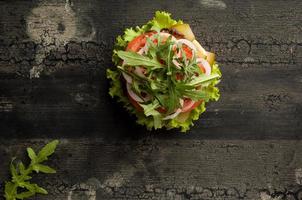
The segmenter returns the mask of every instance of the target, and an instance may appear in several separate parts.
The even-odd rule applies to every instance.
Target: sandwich
[[[216,101],[220,98],[219,89],[215,86],[221,81],[221,72],[215,60],[215,54],[208,51],[197,41],[190,26],[182,21],[172,19],[170,14],[166,12],[157,11],[153,19],[148,22],[144,25],[126,29],[123,35],[118,36],[114,47],[112,59],[115,67],[107,70],[107,78],[111,81],[110,85],[109,94],[117,99],[130,113],[135,115],[137,119],[137,123],[146,126],[147,130],[164,128],[169,129],[177,128],[184,132],[188,131],[193,124],[206,109],[206,104],[211,101]]]

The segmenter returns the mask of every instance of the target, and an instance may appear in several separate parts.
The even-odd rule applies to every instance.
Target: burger
[[[147,130],[164,128],[168,129],[179,128],[182,132],[186,132],[206,109],[206,103],[212,101],[216,101],[220,98],[219,89],[215,86],[220,82],[221,74],[218,65],[215,61],[215,54],[207,51],[203,47],[196,39],[189,25],[180,20],[177,21],[171,18],[170,14],[166,12],[156,11],[154,18],[141,27],[130,28],[126,29],[123,35],[117,37],[114,48],[112,60],[115,65],[113,69],[107,69],[107,78],[111,81],[110,85],[109,94],[113,97],[117,98],[130,113],[135,115],[137,119],[137,123],[146,126]]]

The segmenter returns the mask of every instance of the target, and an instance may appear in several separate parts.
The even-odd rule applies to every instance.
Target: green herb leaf
[[[42,150],[38,153],[37,162],[42,162],[48,159],[48,156],[52,155],[54,152],[59,142],[58,140],[55,140],[49,143],[41,149]]]
[[[13,180],[17,180],[18,174],[16,169],[13,163],[14,159],[14,157],[10,164],[10,170],[12,177]]]
[[[119,57],[125,61],[127,65],[138,66],[154,67],[152,68],[154,69],[163,68],[162,64],[156,59],[152,59],[146,56],[144,56],[134,52],[120,51],[118,51],[117,54]]]
[[[206,75],[201,75],[188,84],[190,86],[198,85],[212,80],[220,77],[219,74],[212,74],[208,76]]]
[[[5,188],[4,192],[5,192],[4,196],[6,199],[7,200],[13,200],[17,198],[15,198],[16,194],[16,187],[14,183],[10,182],[6,182],[5,184]]]
[[[30,159],[34,161],[35,160],[37,156],[33,149],[29,147],[28,149],[27,147],[27,152]]]
[[[25,174],[25,168],[24,164],[20,161],[18,164],[18,168],[20,173],[23,174]]]
[[[19,199],[25,199],[31,197],[35,195],[35,192],[33,191],[25,191],[27,192],[22,192],[16,195],[16,198]]]
[[[159,104],[157,101],[155,101],[151,103],[146,105],[142,104],[139,105],[144,109],[144,113],[146,116],[157,115],[160,113],[154,109],[158,108]]]
[[[162,118],[160,114],[156,109],[159,105],[158,101],[155,101],[151,103],[146,105],[142,104],[139,105],[144,109],[144,114],[147,116],[151,116],[153,117],[154,127],[156,129],[161,127],[162,125]]]
[[[34,192],[36,187],[34,186],[36,185],[29,182],[21,182],[20,184],[19,182],[19,187],[25,188],[30,191],[33,192]]]
[[[40,164],[35,164],[33,167],[33,171],[34,169],[37,173],[41,172],[46,173],[57,173],[55,172],[57,171],[52,168],[45,165]]]
[[[205,91],[193,90],[186,90],[188,91],[184,91],[183,94],[185,96],[195,101],[200,101],[198,100],[202,99],[207,101],[209,98],[209,97]]]
[[[44,194],[48,194],[48,193],[44,188],[40,187],[36,184],[35,185],[35,189],[36,193]]]
[[[59,140],[54,140],[43,147],[37,156],[35,152],[31,147],[27,148],[28,155],[31,160],[30,164],[26,168],[22,162],[17,163],[15,167],[14,162],[15,158],[13,158],[10,165],[10,169],[12,180],[5,183],[4,194],[5,199],[8,200],[25,199],[33,196],[37,193],[43,194],[47,194],[47,191],[43,188],[34,183],[28,182],[31,178],[30,174],[34,171],[38,172],[51,173],[57,172],[52,168],[40,163],[48,159],[49,156],[54,153]],[[18,188],[22,188],[20,193],[18,193]]]

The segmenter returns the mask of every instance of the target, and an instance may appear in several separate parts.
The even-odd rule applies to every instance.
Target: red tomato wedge
[[[156,109],[158,112],[162,113],[166,113],[167,111],[168,110],[163,107],[160,107]]]
[[[128,43],[126,50],[127,51],[131,51],[138,52],[141,48],[145,46],[146,42],[147,35],[148,36],[150,36],[156,33],[154,32],[149,32],[138,36]]]
[[[183,104],[182,112],[189,112],[191,111],[202,103],[202,100],[195,102],[194,102],[190,99],[186,98],[188,99],[184,99],[184,106]]]
[[[200,63],[198,63],[198,65],[200,69],[203,73],[206,73],[206,71],[202,64]]]
[[[192,59],[192,50],[188,47],[185,45],[183,45],[182,49],[183,49],[185,53],[187,58]]]

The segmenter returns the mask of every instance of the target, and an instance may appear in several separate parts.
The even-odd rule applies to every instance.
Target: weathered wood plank
[[[50,163],[59,170],[57,175],[39,176],[36,180],[45,185],[51,194],[37,199],[85,199],[90,194],[92,199],[254,199],[267,200],[271,198],[300,199],[302,195],[301,188],[301,168],[302,94],[302,0],[285,1],[235,0],[163,1],[158,0],[148,1],[116,1],[43,0],[39,1],[0,1],[0,161],[0,181],[8,176],[8,158],[17,155],[23,158],[25,146],[33,145],[37,148],[51,138],[61,138],[62,143]],[[108,83],[105,76],[105,70],[113,65],[110,60],[115,37],[127,27],[143,24],[153,16],[155,10],[165,10],[173,13],[174,18],[180,18],[191,24],[197,38],[209,49],[216,52],[223,74],[223,79],[220,86],[222,96],[220,101],[208,105],[207,111],[188,134],[181,134],[177,131],[158,131],[150,133],[134,123],[132,118],[113,100],[108,97]]]
[[[266,141],[214,140],[193,140],[171,139],[163,140],[154,135],[140,140],[111,141],[100,139],[62,139],[57,152],[48,163],[58,169],[58,173],[54,175],[38,175],[36,180],[49,190],[50,194],[45,197],[41,196],[37,199],[66,199],[70,198],[75,200],[84,199],[90,194],[98,199],[260,199],[267,193],[274,197],[282,198],[287,195],[287,199],[297,197],[301,192],[302,163],[301,156],[302,149],[301,141],[273,140]],[[42,146],[45,140],[19,140],[1,141],[0,154],[2,159],[7,160],[11,157],[17,155],[22,157],[26,146],[30,145],[36,148]],[[8,163],[1,161],[0,169],[8,169]],[[6,171],[0,170],[0,177],[6,177]]]
[[[70,127],[74,127],[74,133],[80,134],[87,131],[89,125],[92,132],[106,132],[112,129],[116,134],[134,119],[130,119],[124,123],[116,121],[111,113],[112,107],[117,107],[107,96],[108,83],[105,77],[105,69],[111,65],[110,56],[114,39],[125,27],[142,24],[150,18],[157,6],[173,13],[176,18],[182,18],[191,23],[197,37],[210,49],[215,51],[221,64],[224,77],[221,86],[222,100],[217,103],[212,103],[189,137],[225,138],[300,138],[301,124],[301,64],[302,60],[301,51],[301,1],[279,2],[247,1],[243,2],[233,1],[220,2],[202,1],[189,2],[177,1],[175,6],[169,6],[170,2],[161,3],[154,1],[138,10],[134,9],[140,2],[127,3],[118,1],[112,2],[92,2],[86,3],[75,1],[71,3],[61,1],[2,3],[2,15],[1,56],[2,98],[11,102],[14,112],[0,112],[4,122],[0,128],[9,134],[18,132],[16,123],[20,123],[20,129],[28,125],[25,132],[30,132],[34,135],[40,135],[41,127],[48,129],[50,134],[55,130],[67,132]],[[40,71],[42,77],[38,80],[29,80],[28,76],[37,76]],[[115,112],[123,112],[121,107]],[[100,123],[95,123],[97,115]],[[115,123],[121,123],[118,129]],[[53,96],[49,97],[50,90]],[[49,115],[54,120],[49,120]],[[110,8],[111,12],[105,12]],[[56,13],[56,17],[50,17]],[[143,128],[138,130],[145,132]]]

